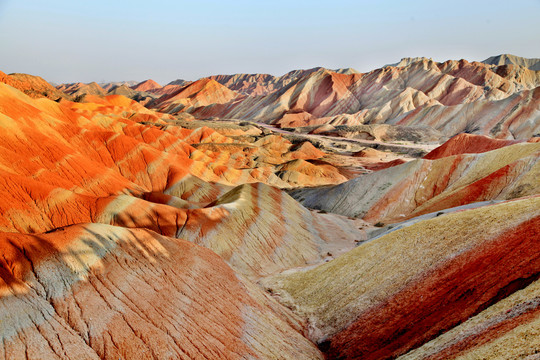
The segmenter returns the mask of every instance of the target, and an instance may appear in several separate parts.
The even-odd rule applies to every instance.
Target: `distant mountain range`
[[[487,64],[494,65],[517,65],[522,66],[531,70],[540,71],[540,58],[525,58],[513,55],[508,54],[504,54],[496,56],[490,57],[482,62]]]
[[[540,84],[539,59],[530,59],[504,54],[478,62],[451,60],[439,63],[425,57],[405,58],[398,62],[367,73],[360,73],[353,69],[329,70],[321,67],[292,71],[280,76],[265,74],[216,75],[193,81],[175,80],[164,86],[150,79],[142,82],[90,83],[62,84],[54,88],[36,76],[34,95],[81,101],[88,95],[106,96],[107,94],[122,95],[137,101],[149,108],[177,116],[199,119],[232,119],[256,121],[284,128],[306,128],[325,126],[350,126],[383,124],[405,126],[428,126],[447,137],[463,132],[494,136],[498,138],[526,138],[540,133],[540,126],[538,121]],[[35,79],[28,75],[6,75],[10,79],[25,77]],[[21,88],[28,87],[19,82]]]

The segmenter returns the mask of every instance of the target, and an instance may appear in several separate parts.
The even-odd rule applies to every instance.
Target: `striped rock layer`
[[[482,153],[500,148],[521,142],[524,140],[510,140],[494,139],[486,136],[474,135],[462,133],[453,137],[443,144],[424,156],[423,158],[432,160],[459,154]],[[531,141],[532,142],[536,141],[535,137]]]
[[[327,124],[338,125],[384,124],[408,126],[429,126],[449,137],[464,132],[494,136],[503,139],[528,138],[540,132],[538,121],[540,110],[539,95],[540,73],[517,64],[496,66],[462,60],[437,63],[429,59],[422,58],[407,63],[384,67],[365,74],[354,72],[339,73],[322,68],[314,69],[289,77],[287,81],[274,83],[267,75],[252,75],[216,76],[199,80],[178,91],[173,101],[169,95],[150,104],[159,110],[175,114],[186,112],[198,118],[214,117],[253,120],[283,127],[297,127]],[[195,88],[199,100],[192,101]]]
[[[362,74],[346,70],[334,72],[323,69],[291,73],[283,80],[238,75],[158,87],[148,81],[140,92],[120,83],[115,95],[104,96],[95,85],[73,86],[77,101],[33,99],[12,87],[0,83],[0,335],[0,352],[5,358],[160,359],[369,359],[528,358],[540,352],[538,329],[539,317],[540,142],[513,139],[535,135],[538,74],[518,66],[497,66],[463,61],[440,63],[422,59]],[[423,158],[399,165],[402,160],[389,161],[390,167],[346,181],[351,173],[327,163],[332,157],[306,141],[295,143],[249,124],[201,126],[191,119],[218,116],[261,120],[285,126],[330,122],[358,124],[364,122],[379,136],[403,129],[426,109],[462,109],[469,106],[468,116],[446,114],[435,127],[446,135],[461,131],[493,134],[501,140],[460,134]],[[366,222],[394,223],[366,242]],[[259,87],[241,81],[271,83],[280,89]],[[365,151],[356,156],[382,157],[382,153]],[[32,82],[24,80],[21,89],[32,88]],[[403,127],[380,125],[402,121]],[[170,114],[142,107],[149,104]]]
[[[224,75],[217,75],[208,77],[208,78],[216,81],[234,91],[253,96],[264,95],[277,91],[288,85],[292,82],[322,69],[321,67],[303,70],[294,70],[283,75],[277,77],[267,74],[246,74]],[[352,69],[338,69],[331,71],[338,73],[345,73],[347,74],[356,73],[356,70]]]
[[[334,167],[318,160],[325,154],[308,143],[294,144],[277,135],[264,135],[254,127],[246,127],[252,143],[229,137],[209,128],[186,129],[176,125],[170,115],[152,111],[119,94],[103,97],[87,95],[84,102],[56,102],[45,99],[32,99],[8,85],[0,84],[0,226],[1,260],[0,329],[2,340],[0,351],[6,358],[170,359],[323,358],[319,349],[304,336],[305,321],[272,299],[252,282],[263,276],[322,262],[336,246],[352,248],[363,235],[354,221],[337,215],[312,213],[274,185],[287,188],[299,181],[335,183],[346,180]],[[301,160],[305,166],[288,170],[283,167]]]
[[[460,154],[434,159],[419,159],[361,176],[336,186],[294,190],[290,194],[306,207],[360,218],[373,223],[393,223],[429,213],[482,201],[511,199],[538,194],[540,189],[540,143],[523,142],[486,152],[475,154]],[[440,147],[440,152],[451,147],[454,140],[449,140],[448,145]]]
[[[540,317],[540,302],[538,296],[538,287],[540,272],[540,197],[536,196],[448,214],[414,224],[363,244],[333,261],[309,270],[266,278],[262,283],[285,304],[309,321],[309,335],[331,359],[388,359],[402,355],[411,359],[485,358],[524,358],[539,352],[538,325]]]
[[[318,349],[302,335],[302,321],[279,305],[259,289],[242,280],[220,257],[211,251],[183,240],[162,236],[147,230],[122,228],[96,224],[79,224],[47,234],[33,235],[2,233],[0,239],[3,255],[2,260],[0,315],[2,320],[0,353],[6,359],[191,359],[300,358],[323,359]]]

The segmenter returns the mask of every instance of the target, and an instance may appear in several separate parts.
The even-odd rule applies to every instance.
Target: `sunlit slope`
[[[317,160],[325,154],[308,143],[294,144],[277,135],[264,135],[253,126],[245,129],[258,139],[248,144],[206,127],[190,129],[177,126],[170,115],[152,111],[123,96],[86,96],[83,102],[36,100],[7,85],[0,83],[0,231],[3,253],[0,275],[4,283],[0,300],[3,340],[1,351],[9,358],[170,358],[322,358],[318,349],[304,337],[304,321],[268,297],[248,280],[324,261],[337,242],[350,247],[363,236],[352,220],[341,217],[311,212],[273,185],[286,188],[301,181],[319,183],[321,170],[329,184],[346,180],[333,166]],[[309,171],[281,167],[295,161],[311,161]],[[287,171],[302,173],[304,177],[287,176]]]
[[[245,74],[215,76],[199,80],[186,88],[177,100],[171,100],[169,95],[151,105],[160,110],[176,114],[184,112],[203,119],[211,117],[253,120],[285,127],[299,127],[325,124],[342,125],[383,124],[411,126],[428,126],[441,132],[448,137],[464,132],[488,135],[503,139],[528,138],[538,133],[538,118],[540,114],[538,90],[540,83],[540,73],[517,64],[494,66],[482,63],[450,60],[439,64],[430,59],[419,58],[396,66],[388,66],[363,74],[355,72],[337,72],[319,67],[306,71],[291,72],[287,81],[279,81],[269,75]],[[197,95],[192,95],[191,85],[197,87]]]
[[[262,283],[298,314],[308,319],[311,339],[318,342],[329,358],[358,359],[386,359],[403,354],[433,339],[437,339],[414,353],[419,358],[429,351],[447,354],[437,358],[449,358],[467,351],[488,354],[495,349],[483,349],[479,346],[510,344],[517,331],[534,339],[538,315],[537,291],[534,285],[508,299],[502,299],[537,280],[540,267],[538,244],[540,240],[540,198],[536,196],[449,214],[422,221],[361,245],[335,260],[310,270],[281,275],[266,279]],[[522,341],[511,346],[514,354],[521,356],[533,354],[538,343]],[[492,320],[492,325],[501,324],[499,331],[492,331],[485,322],[489,314],[501,314],[501,309],[507,309],[506,314]],[[464,346],[451,348],[444,353],[443,344],[450,341]],[[464,322],[472,316],[471,322],[484,324],[474,328]],[[463,323],[455,331],[444,333]]]
[[[397,222],[420,215],[445,209],[481,201],[511,199],[540,193],[540,143],[520,143],[478,154],[460,154],[433,160],[420,159],[369,174],[363,175],[336,186],[294,190],[291,195],[307,207],[349,216],[359,217],[371,222]]]

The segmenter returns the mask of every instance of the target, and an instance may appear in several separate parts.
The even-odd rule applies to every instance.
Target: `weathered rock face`
[[[354,221],[336,215],[311,213],[282,191],[269,185],[289,187],[293,184],[277,176],[290,171],[279,166],[294,161],[312,161],[326,155],[308,143],[293,144],[279,136],[258,134],[250,145],[208,128],[187,129],[175,125],[171,115],[154,112],[120,95],[101,97],[88,95],[83,103],[34,100],[8,85],[0,84],[0,235],[1,259],[0,330],[3,340],[0,353],[12,359],[70,358],[107,359],[130,358],[231,358],[322,359],[322,353],[304,335],[304,320],[273,300],[252,282],[266,275],[321,262],[337,246],[350,249],[363,235]],[[306,182],[322,174],[339,174],[332,165],[312,163],[315,174],[304,174]],[[346,180],[327,176],[329,183]]]
[[[362,75],[349,69],[334,71],[319,69],[292,72],[281,78],[261,75],[219,76],[190,83],[182,82],[161,87],[149,81],[138,84],[110,84],[108,96],[80,92],[75,101],[30,97],[10,85],[0,83],[0,354],[9,359],[194,359],[373,359],[526,358],[539,352],[540,141],[527,135],[536,132],[537,74],[520,66],[457,62],[438,63],[419,58]],[[463,130],[495,136],[459,134],[419,159],[438,144],[424,144]],[[279,125],[311,125],[294,133],[251,121],[259,119]],[[43,84],[30,77],[19,88],[31,96]],[[469,106],[476,109],[463,116],[452,112]],[[246,117],[247,121],[208,118],[216,116]],[[97,89],[83,84],[72,87],[73,92]],[[440,117],[422,119],[441,107]]]
[[[332,187],[293,190],[291,195],[309,208],[318,209],[345,215],[358,217],[371,222],[393,223],[424,214],[481,201],[510,199],[538,194],[540,190],[539,178],[540,174],[540,143],[520,143],[480,154],[461,154],[433,160],[420,159],[362,176]],[[446,149],[451,145],[440,147]]]
[[[534,338],[534,330],[540,308],[537,287],[540,265],[538,242],[540,238],[540,196],[445,215],[417,223],[366,243],[331,262],[309,270],[267,278],[263,284],[281,298],[282,302],[309,320],[310,338],[318,342],[329,358],[352,359],[386,359],[401,355],[431,340],[436,339],[411,354],[411,358],[451,358],[466,353],[490,354],[486,347],[511,343],[512,334],[521,331]],[[516,342],[512,351],[515,355],[524,356],[535,353],[535,345],[524,342]],[[512,298],[501,300],[521,288],[527,288]],[[457,325],[456,330],[437,337]],[[463,322],[470,318],[477,326]]]
[[[45,97],[52,100],[67,99],[71,99],[70,96],[58,90],[39,76],[32,76],[32,75],[16,73],[8,75],[0,71],[0,82],[7,84],[23,92],[27,95],[33,98],[40,98]]]
[[[226,95],[226,91],[216,86],[205,89],[204,101],[177,101],[174,107],[167,96],[151,105],[160,110],[173,113],[186,112],[198,118],[216,117],[254,120],[284,127],[300,127],[326,124],[339,125],[386,124],[409,126],[429,126],[448,137],[464,132],[488,135],[506,139],[527,138],[540,132],[537,124],[540,74],[522,64],[496,66],[462,60],[437,63],[430,59],[418,58],[363,74],[355,72],[337,72],[321,68],[292,72],[278,78],[267,75],[255,74],[219,75],[200,80],[195,83],[215,81],[234,92]]]
[[[84,224],[67,227],[49,234],[33,235],[2,233],[0,239],[2,253],[2,291],[0,314],[2,320],[0,353],[10,359],[119,359],[164,359],[225,358],[229,359],[258,358],[323,358],[316,347],[302,335],[302,321],[254,286],[243,282],[221,258],[211,251],[184,240],[161,236],[151,231],[137,229],[129,230],[105,225]]]

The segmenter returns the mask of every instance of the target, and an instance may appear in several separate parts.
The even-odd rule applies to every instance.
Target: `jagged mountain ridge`
[[[267,74],[216,75],[197,80],[196,85],[211,79],[233,91],[223,98],[225,90],[217,86],[208,87],[197,97],[205,97],[204,103],[181,100],[180,94],[175,101],[188,102],[191,106],[163,106],[171,97],[182,93],[183,88],[188,87],[193,83],[179,80],[159,89],[154,83],[142,93],[121,93],[150,107],[173,114],[182,114],[202,119],[217,118],[258,121],[282,127],[297,127],[327,124],[336,125],[386,124],[429,126],[449,137],[464,132],[493,136],[504,139],[527,138],[539,133],[540,129],[527,126],[540,115],[537,88],[540,84],[540,73],[524,66],[535,60],[502,55],[484,61],[513,64],[490,65],[482,62],[450,61],[439,63],[427,58],[404,58],[401,62],[363,74],[350,69],[329,70],[322,68],[293,71],[278,77]],[[58,86],[69,93],[78,95],[85,91],[99,95],[101,91],[78,84],[77,86]],[[502,114],[498,122],[488,121],[496,113]],[[191,96],[188,90],[185,99]]]
[[[304,76],[306,76],[322,69],[324,69],[320,67],[303,70],[294,70],[281,76],[275,76],[268,74],[246,74],[224,75],[215,75],[207,78],[215,80],[232,90],[251,96],[256,96],[269,94],[286,86],[290,83]],[[332,70],[331,71],[338,73],[351,74],[358,73],[357,71],[351,68]]]
[[[531,70],[540,71],[540,58],[525,58],[509,54],[500,54],[502,55],[494,56],[490,57],[482,61],[484,63],[497,66],[502,65],[516,65],[525,67]]]
[[[186,112],[197,118],[230,118],[260,121],[282,127],[308,126],[325,124],[342,125],[379,124],[428,125],[450,137],[464,131],[503,138],[528,138],[537,133],[539,129],[520,130],[520,124],[529,123],[539,116],[538,97],[535,89],[540,85],[540,73],[515,65],[490,66],[476,62],[470,63],[464,60],[439,63],[423,58],[401,67],[387,67],[364,74],[341,74],[321,68],[313,69],[270,93],[257,96],[247,96],[240,94],[228,102],[184,109],[168,109],[173,113]],[[231,89],[242,89],[248,79],[251,87],[269,83],[266,75],[236,75],[215,77]],[[481,117],[498,111],[506,112],[501,120],[507,122],[490,124]],[[459,105],[467,108],[463,115],[457,115],[454,107]]]

